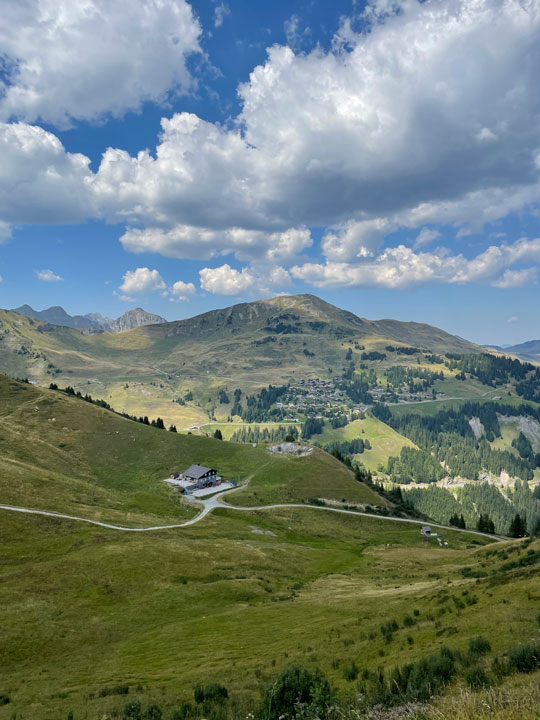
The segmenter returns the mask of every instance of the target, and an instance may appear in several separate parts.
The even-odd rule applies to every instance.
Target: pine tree
[[[519,513],[516,513],[510,525],[509,532],[509,536],[514,538],[518,538],[525,537],[527,533],[526,523],[525,519],[521,517]]]
[[[220,429],[218,427],[215,432],[213,437],[216,439],[221,440],[223,439],[222,433]]]

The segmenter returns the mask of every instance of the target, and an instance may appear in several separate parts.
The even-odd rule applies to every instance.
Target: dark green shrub
[[[509,666],[510,670],[521,673],[528,673],[533,671],[540,667],[540,647],[532,645],[522,645],[511,649],[507,654]]]
[[[489,642],[485,637],[481,636],[477,636],[469,639],[469,653],[474,656],[480,656],[486,653],[491,651],[491,646]]]
[[[125,720],[142,720],[142,716],[141,703],[137,701],[136,701],[125,704],[123,716]]]
[[[277,677],[263,692],[261,700],[260,713],[261,720],[275,720],[280,717],[293,718],[296,714],[296,705],[300,703],[305,705],[312,706],[314,710],[327,708],[332,698],[330,686],[326,677],[319,669],[311,670],[297,666],[292,666],[283,670]]]
[[[346,680],[350,682],[356,680],[359,674],[359,670],[354,660],[344,668],[343,675]]]
[[[470,688],[474,690],[477,690],[490,687],[491,685],[490,679],[484,669],[478,666],[473,666],[466,669],[464,673],[464,677],[465,681]]]
[[[200,704],[204,702],[215,703],[223,703],[228,697],[228,692],[227,688],[219,684],[215,683],[213,684],[209,684],[205,686],[197,686],[194,690],[194,698],[197,703]]]
[[[376,676],[370,677],[367,684],[363,689],[369,705],[375,705],[380,704],[390,706],[417,701],[424,702],[438,692],[454,677],[456,671],[453,653],[443,646],[439,655],[430,656],[413,663],[394,668],[387,677],[382,671]]]
[[[0,694],[0,706],[6,705],[10,703],[10,698],[8,695],[4,694]]]

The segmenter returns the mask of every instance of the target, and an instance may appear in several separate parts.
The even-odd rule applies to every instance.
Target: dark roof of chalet
[[[198,479],[210,472],[215,472],[210,468],[194,464],[190,466],[185,472],[184,470],[184,475],[195,479]]]

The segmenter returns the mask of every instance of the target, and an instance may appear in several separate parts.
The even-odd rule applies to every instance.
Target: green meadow
[[[376,517],[347,515],[307,506],[269,510],[218,508],[194,526],[143,533],[120,532],[73,521],[0,510],[0,596],[2,639],[0,646],[0,720],[123,720],[126,702],[160,706],[163,720],[171,720],[184,702],[192,702],[195,685],[217,683],[228,687],[226,718],[244,718],[256,708],[261,689],[291,663],[324,670],[342,702],[357,695],[362,672],[414,662],[445,646],[465,654],[470,637],[482,635],[491,643],[490,658],[538,635],[539,574],[534,564],[540,543],[500,542],[455,530],[440,530],[444,544],[422,538],[418,526]],[[355,481],[348,469],[318,448],[307,458],[273,456],[265,449],[165,431],[130,421],[73,397],[0,377],[0,501],[137,526],[181,520],[195,513],[161,478],[194,461],[218,467],[225,476],[247,485],[231,496],[231,502],[245,507],[320,497],[353,503],[385,504],[371,489]],[[464,685],[457,678],[436,703],[452,708]],[[529,684],[518,697],[531,716],[534,706]],[[438,704],[425,708],[425,716],[432,720],[453,716],[438,714]],[[395,628],[390,635],[380,629],[391,621]],[[519,715],[497,715],[497,720],[515,720]]]

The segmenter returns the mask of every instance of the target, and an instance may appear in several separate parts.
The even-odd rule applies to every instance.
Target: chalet
[[[426,537],[431,537],[432,535],[431,527],[429,526],[422,526],[420,531],[423,536]]]
[[[221,478],[215,469],[210,468],[196,464],[194,464],[182,473],[182,478],[187,484],[186,489],[189,490],[204,488],[219,484],[221,480]]]

